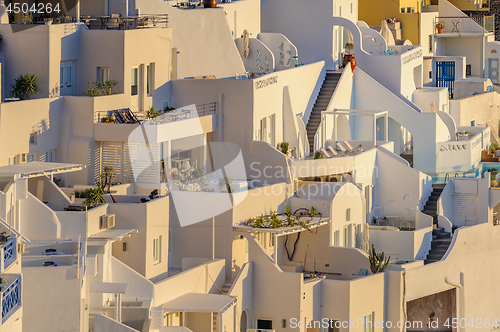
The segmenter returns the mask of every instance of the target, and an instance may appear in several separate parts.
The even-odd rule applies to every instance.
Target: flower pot
[[[51,25],[53,22],[53,18],[44,18],[45,25]]]
[[[203,0],[204,9],[205,8],[216,8],[217,6],[217,0]]]
[[[437,28],[437,32],[438,34],[442,34],[443,30],[443,28]]]
[[[469,139],[469,135],[464,133],[457,133],[457,141],[467,141]]]
[[[354,70],[356,66],[355,54],[345,54],[343,58],[343,67],[344,67],[348,64],[346,63],[351,63],[351,69]]]

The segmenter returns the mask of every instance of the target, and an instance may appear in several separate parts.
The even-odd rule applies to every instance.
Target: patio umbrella
[[[388,24],[386,20],[383,20],[382,23],[380,33],[385,40],[388,46],[389,45],[395,45],[395,43],[393,35],[391,31],[388,26]]]
[[[243,33],[243,45],[241,53],[241,56],[245,58],[248,57],[249,53],[249,32],[245,29]]]
[[[369,252],[369,224],[367,223],[365,223],[362,235],[362,240],[361,244],[360,249],[366,251],[364,252]]]

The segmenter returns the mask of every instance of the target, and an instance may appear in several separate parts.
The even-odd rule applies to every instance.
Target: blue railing
[[[3,259],[2,266],[3,267],[2,272],[10,266],[15,261],[17,257],[16,256],[17,251],[16,244],[17,243],[16,238],[12,238],[14,239],[11,239],[7,242],[0,248],[1,252],[0,253]]]
[[[2,325],[17,308],[21,306],[21,278],[22,277],[18,276],[7,286],[1,291],[2,315]]]

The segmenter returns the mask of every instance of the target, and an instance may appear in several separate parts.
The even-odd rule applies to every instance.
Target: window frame
[[[161,235],[156,238],[153,239],[153,264],[157,264],[161,263],[161,249],[162,243],[161,239],[162,237]]]

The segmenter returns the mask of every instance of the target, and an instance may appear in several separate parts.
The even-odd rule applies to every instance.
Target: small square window
[[[98,67],[97,70],[97,80],[105,82],[105,81],[109,81],[109,68],[105,67]]]
[[[405,9],[403,6],[401,9],[401,13],[405,13]]]
[[[33,132],[30,134],[29,143],[31,145],[36,145],[37,143],[37,132]]]

